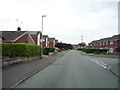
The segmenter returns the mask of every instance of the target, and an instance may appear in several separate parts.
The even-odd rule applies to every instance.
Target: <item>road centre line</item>
[[[92,61],[106,69],[108,69],[107,64],[106,64],[95,59],[90,59],[91,60]],[[87,58],[85,55],[85,58],[89,59],[88,56]]]
[[[102,64],[106,66],[106,64],[97,60],[94,59],[95,61]]]
[[[89,59],[92,61],[106,69],[107,69],[107,65],[106,64],[95,59]]]

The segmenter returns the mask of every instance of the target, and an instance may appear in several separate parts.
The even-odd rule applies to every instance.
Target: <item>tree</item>
[[[77,45],[80,45],[80,48],[85,48],[85,46],[87,46],[85,42],[80,43]]]
[[[74,47],[70,44],[62,43],[58,43],[54,46],[57,47],[60,49],[65,48],[63,49],[69,50],[67,49],[72,49]]]

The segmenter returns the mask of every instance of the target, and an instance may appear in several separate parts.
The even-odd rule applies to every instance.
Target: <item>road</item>
[[[79,51],[71,50],[70,50],[63,56],[56,61],[33,76],[22,83],[18,86],[15,88],[118,88],[118,77],[114,75],[108,70],[107,69],[107,65],[111,65],[111,63],[117,63],[117,58],[106,58],[96,57],[86,56],[79,53]]]

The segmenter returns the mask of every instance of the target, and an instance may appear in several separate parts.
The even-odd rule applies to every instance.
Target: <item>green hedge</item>
[[[19,56],[28,56],[26,57],[33,56],[40,55],[41,46],[33,45],[26,44],[14,43],[3,43],[1,44],[2,46],[2,56],[16,57]]]
[[[106,53],[107,51],[107,49],[103,49],[93,48],[89,48],[85,49],[85,52],[88,53],[93,53],[97,54],[102,53]]]
[[[87,53],[93,53],[97,54],[102,53],[107,53],[108,50],[107,49],[103,49],[93,48],[86,48],[82,49],[77,49],[83,51]]]
[[[45,55],[49,55],[49,52],[54,52],[55,50],[55,48],[53,47],[45,47],[43,50],[43,54]]]
[[[55,50],[55,48],[53,47],[47,47],[49,48],[49,52],[54,52]]]
[[[45,55],[49,55],[49,48],[43,48],[43,54]]]

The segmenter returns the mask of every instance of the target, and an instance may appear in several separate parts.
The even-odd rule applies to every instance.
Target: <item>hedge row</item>
[[[1,46],[2,44],[2,56],[16,57],[19,56],[28,56],[26,57],[33,56],[40,55],[41,47],[42,46],[32,45],[27,44],[13,43],[4,43],[0,44]]]
[[[43,54],[45,55],[49,55],[49,52],[54,52],[55,50],[55,48],[53,47],[45,47],[43,50]]]
[[[108,50],[107,49],[103,49],[93,48],[81,48],[83,49],[79,48],[81,49],[77,49],[83,51],[87,53],[97,53],[95,54],[103,53],[107,53]]]

